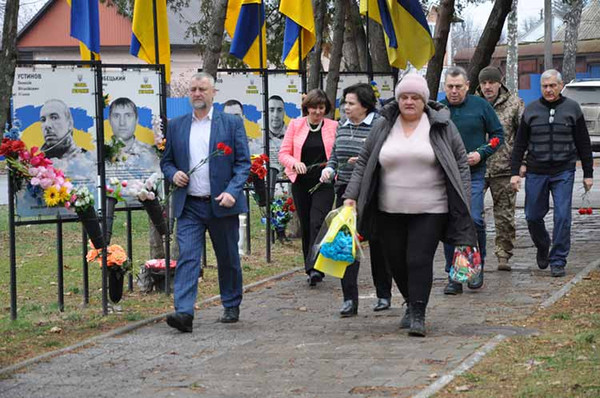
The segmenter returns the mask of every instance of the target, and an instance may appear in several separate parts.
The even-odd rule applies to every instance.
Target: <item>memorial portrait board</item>
[[[159,141],[155,143],[155,135],[152,128],[153,117],[160,117],[160,75],[158,71],[150,69],[130,70],[124,70],[104,67],[102,76],[103,86],[103,93],[106,99],[106,105],[104,109],[104,135],[105,143],[109,145],[114,144],[113,137],[117,138],[122,144],[119,151],[109,152],[110,156],[105,156],[105,169],[107,182],[115,178],[121,181],[145,180],[154,173],[160,173]],[[136,197],[127,197],[128,190],[123,190],[124,198],[128,201],[137,201]]]
[[[63,171],[66,177],[76,186],[86,186],[96,197],[97,173],[96,136],[96,85],[94,68],[38,66],[21,66],[16,68],[13,90],[13,124],[21,128],[21,138],[29,150],[34,147],[40,148],[53,163],[54,167]],[[59,211],[63,215],[74,213],[63,208],[46,206],[39,185],[35,188],[25,187],[16,193],[16,212],[18,216],[26,217],[58,215]]]

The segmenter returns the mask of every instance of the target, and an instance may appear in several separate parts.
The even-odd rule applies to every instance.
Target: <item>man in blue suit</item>
[[[176,187],[172,197],[174,216],[177,220],[177,238],[180,250],[174,284],[174,296],[175,312],[167,317],[167,324],[183,332],[191,332],[198,286],[205,231],[209,232],[217,260],[220,291],[224,312],[219,321],[226,323],[238,322],[239,308],[242,298],[242,274],[238,252],[239,228],[238,214],[248,211],[242,188],[249,174],[250,158],[246,135],[242,119],[234,115],[225,114],[213,108],[213,100],[216,93],[214,77],[205,73],[198,73],[191,77],[189,97],[194,112],[169,121],[166,138],[166,147],[161,163],[163,173]],[[189,176],[187,172],[217,149],[217,143],[223,143],[232,148],[231,155],[211,157],[209,161]]]

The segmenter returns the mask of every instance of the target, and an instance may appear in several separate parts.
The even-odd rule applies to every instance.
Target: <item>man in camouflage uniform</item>
[[[523,102],[518,96],[511,94],[501,81],[502,77],[499,69],[491,66],[482,69],[479,75],[479,86],[476,90],[476,94],[486,99],[494,109],[504,129],[504,145],[488,159],[485,183],[486,190],[490,188],[493,200],[493,208],[496,234],[495,243],[495,254],[498,260],[498,270],[511,271],[511,266],[507,263],[513,255],[516,234],[515,229],[515,215],[516,193],[512,189],[510,184],[511,170],[511,157],[515,137],[524,108]],[[524,174],[524,166],[521,170]]]

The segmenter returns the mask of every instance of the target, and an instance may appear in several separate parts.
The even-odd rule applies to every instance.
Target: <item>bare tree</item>
[[[506,77],[506,81],[507,87],[511,93],[516,94],[518,91],[518,82],[519,78],[518,71],[518,16],[517,12],[518,4],[518,0],[513,0],[511,11],[509,14],[507,24],[508,35],[507,54]]]
[[[483,32],[470,63],[468,73],[469,79],[472,83],[477,81],[480,70],[484,67],[490,64],[491,59],[496,46],[501,36],[503,26],[511,9],[513,0],[496,0]],[[474,93],[477,84],[471,84],[469,89],[470,93]]]
[[[441,0],[438,9],[438,16],[433,40],[434,42],[435,54],[429,62],[427,68],[426,78],[430,93],[430,98],[435,100],[439,89],[440,81],[450,28],[452,18],[454,14],[455,0]]]
[[[327,72],[326,93],[332,105],[335,105],[336,96],[339,79],[339,74],[342,55],[342,47],[343,43],[345,15],[347,10],[349,9],[349,0],[335,0],[335,9],[333,25],[333,40],[328,73]],[[334,113],[333,106],[329,116],[332,117]]]
[[[578,36],[578,32],[583,6],[583,0],[564,0],[565,3],[569,3],[570,9],[564,17],[564,20],[566,24],[564,44],[564,55],[562,69],[563,81],[568,82],[575,78],[576,74],[576,57]]]
[[[475,24],[473,18],[470,16],[465,18],[462,23],[451,25],[452,35],[451,39],[453,55],[460,50],[475,47],[482,33],[482,28],[481,28]]]
[[[359,59],[357,36],[357,31],[356,22],[353,18],[352,12],[346,12],[345,21],[342,50],[342,59],[346,71],[357,72],[361,70],[361,67]],[[334,41],[334,47],[336,44]]]
[[[7,0],[4,9],[4,15],[2,35],[2,51],[0,57],[0,70],[2,71],[0,89],[0,127],[4,128],[10,111],[10,100],[12,93],[15,71],[17,55],[17,49],[16,45],[17,41],[19,5],[19,0]]]
[[[210,26],[210,30],[203,57],[204,59],[203,70],[216,77],[219,61],[221,57],[221,52],[224,34],[224,27],[228,0],[214,0],[214,7],[212,15],[212,22]]]
[[[321,57],[324,40],[323,39],[325,28],[325,17],[327,4],[327,0],[313,0],[313,5],[315,16],[315,23],[316,41],[314,49],[309,56],[309,64],[307,84],[307,91],[319,87],[321,66]]]
[[[519,34],[524,34],[529,32],[543,19],[540,17],[534,17],[530,16],[521,20],[519,31]]]

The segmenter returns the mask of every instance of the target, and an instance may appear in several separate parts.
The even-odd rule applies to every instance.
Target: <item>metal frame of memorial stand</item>
[[[14,179],[12,173],[9,169],[8,192],[10,291],[10,311],[12,320],[17,320],[17,283],[16,260],[16,226],[56,224],[57,284],[57,297],[59,311],[64,312],[63,245],[63,223],[79,222],[79,218],[75,215],[66,217],[57,213],[56,218],[40,216],[36,219],[22,220],[15,214],[15,204]],[[102,89],[102,68],[129,69],[155,69],[160,75],[160,85],[159,89],[161,118],[166,122],[166,84],[164,76],[164,65],[140,64],[103,64],[99,61],[23,61],[17,60],[17,66],[24,66],[45,65],[55,67],[91,67],[95,69],[97,159],[104,159],[104,135],[103,120],[104,101]],[[106,220],[104,213],[106,206],[106,183],[104,161],[97,161],[100,197],[100,218],[105,242],[107,241]],[[89,269],[86,257],[88,249],[86,232],[82,225],[82,262],[83,306],[89,305]],[[127,204],[114,210],[118,212],[126,212],[127,226],[127,250],[129,261],[133,262],[132,219],[131,211],[143,210],[142,206],[133,206]],[[102,252],[102,309],[104,315],[108,314],[106,249]],[[167,222],[168,234],[163,236],[166,258],[166,264],[170,264],[170,226]],[[165,293],[170,295],[169,272],[165,272]],[[133,292],[133,277],[130,272],[128,283],[128,290]],[[165,122],[163,129],[167,130]],[[167,185],[165,189],[168,194]]]
[[[268,114],[268,106],[269,92],[268,79],[269,75],[279,75],[296,74],[300,76],[301,80],[301,94],[306,91],[306,73],[302,70],[275,69],[259,68],[219,68],[216,73],[255,73],[260,74],[262,78],[263,114],[263,153],[270,154],[270,138],[268,133],[269,129]],[[250,195],[249,190],[251,190],[250,186],[245,186],[244,189],[248,207],[247,217],[248,216],[246,229],[247,233],[246,241],[248,246],[249,254],[251,251],[251,244],[250,233],[251,235],[250,217],[251,213],[250,208]],[[271,173],[266,173],[266,191],[267,211],[270,212],[271,194]],[[266,247],[265,255],[267,263],[271,263],[271,253],[272,233],[266,233],[265,243]],[[271,231],[271,221],[270,217],[266,217],[266,231]],[[276,183],[283,183],[289,181],[281,179]],[[267,166],[267,170],[270,166],[270,160]],[[199,68],[198,72],[203,71]]]

